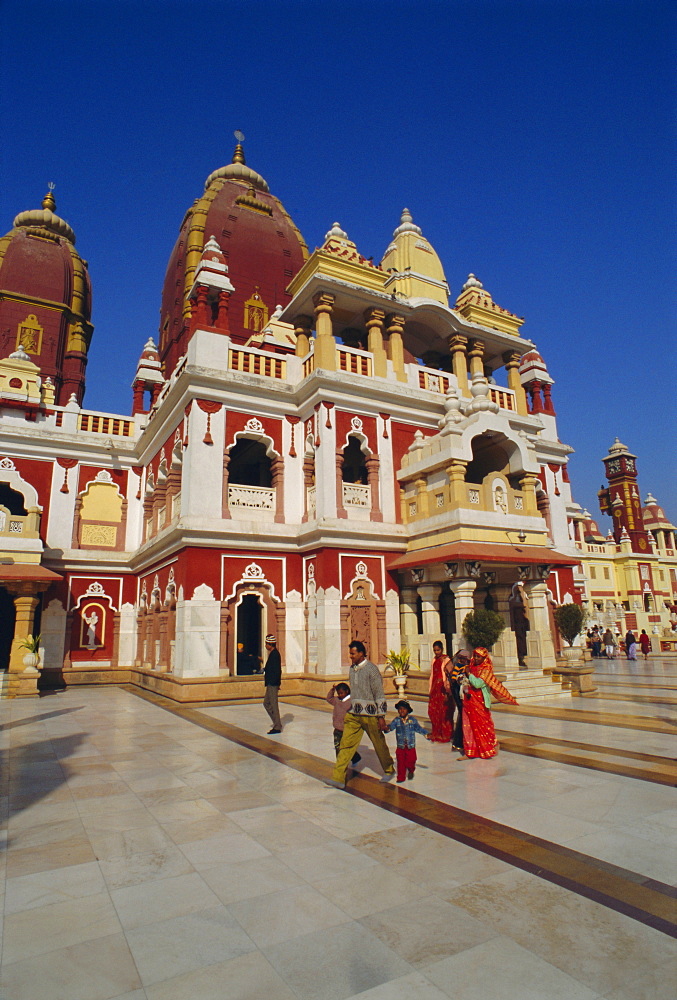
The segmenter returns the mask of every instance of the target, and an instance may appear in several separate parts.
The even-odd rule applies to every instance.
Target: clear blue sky
[[[675,17],[670,3],[586,0],[485,2],[238,0],[97,0],[48,2],[2,0],[0,56],[1,175],[0,231],[7,232],[17,212],[39,206],[49,180],[56,182],[57,211],[75,228],[79,252],[88,259],[93,285],[95,330],[88,369],[86,407],[128,413],[136,361],[147,337],[156,337],[164,269],[183,216],[212,170],[231,160],[234,128],[245,131],[247,159],[282,200],[313,250],[337,219],[365,255],[380,258],[406,204],[442,259],[454,298],[472,270],[499,303],[527,319],[522,333],[536,342],[553,376],[561,439],[577,449],[569,466],[576,499],[596,516],[596,492],[603,480],[602,458],[616,435],[638,455],[642,496],[649,489],[677,519],[675,349]]]

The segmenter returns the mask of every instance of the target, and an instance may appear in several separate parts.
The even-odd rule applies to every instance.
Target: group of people
[[[445,654],[443,644],[438,641],[433,644],[433,660],[430,674],[428,712],[432,727],[430,741],[451,744],[452,749],[471,759],[478,757],[486,759],[497,754],[498,746],[490,710],[492,696],[501,703],[517,705],[516,700],[494,674],[492,661],[487,649],[478,646],[471,655],[467,650],[460,650],[451,658]]]
[[[467,758],[491,758],[497,753],[498,747],[490,708],[492,695],[506,704],[518,704],[495,675],[490,656],[485,648],[476,648],[471,655],[462,650],[452,660],[445,655],[441,643],[434,643],[435,657],[431,672],[429,707],[431,731],[425,730],[414,716],[409,702],[400,699],[395,706],[398,716],[388,724],[385,717],[387,707],[381,674],[377,666],[368,660],[364,644],[356,640],[348,646],[351,663],[349,681],[333,685],[326,697],[332,707],[336,761],[332,776],[326,783],[332,787],[345,788],[348,767],[359,759],[357,752],[363,734],[367,734],[375,750],[387,781],[395,775],[395,766],[385,739],[387,731],[396,734],[397,783],[414,778],[416,763],[416,734],[435,742],[451,742]]]
[[[618,643],[617,637],[609,627],[603,633],[597,625],[587,631],[587,639],[593,658],[599,658],[616,659]],[[624,641],[626,660],[637,660],[637,646],[639,646],[646,661],[651,650],[651,640],[643,628],[638,638],[631,629],[627,631]]]

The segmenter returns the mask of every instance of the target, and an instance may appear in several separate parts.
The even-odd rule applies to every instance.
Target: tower
[[[56,405],[65,405],[73,393],[81,405],[84,397],[87,356],[93,330],[91,322],[91,286],[86,263],[75,250],[75,233],[69,224],[57,215],[53,189],[51,184],[40,209],[25,211],[16,216],[12,230],[0,239],[0,357],[7,357],[20,348],[39,369],[43,379],[50,378],[54,384]]]
[[[616,438],[607,455],[603,460],[609,487],[600,489],[598,493],[601,512],[611,515],[613,522],[613,533],[615,542],[619,545],[624,531],[630,539],[632,551],[648,555],[651,551],[649,538],[643,522],[642,509],[637,483],[636,456],[629,452],[629,449]]]

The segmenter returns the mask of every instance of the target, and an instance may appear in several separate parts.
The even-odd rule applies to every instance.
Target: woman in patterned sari
[[[467,668],[467,683],[464,687],[463,714],[463,732],[465,753],[468,758],[479,758],[487,759],[496,755],[498,748],[495,731],[490,709],[492,695],[498,700],[506,704],[517,704],[516,700],[495,676],[491,659],[487,650],[481,646],[474,650]]]

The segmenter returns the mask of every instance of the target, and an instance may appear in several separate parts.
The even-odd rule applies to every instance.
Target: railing
[[[370,353],[357,349],[344,346],[337,346],[339,371],[366,376],[372,376],[372,357]]]
[[[287,375],[287,364],[285,359],[279,356],[249,349],[230,347],[228,354],[228,369],[281,380],[286,379]]]
[[[450,379],[443,373],[437,370],[420,367],[418,372],[419,378],[419,387],[434,392],[445,394],[449,386]]]
[[[254,510],[274,510],[275,494],[275,490],[260,487],[233,485],[228,485],[228,502],[230,507],[235,507],[246,508]]]
[[[316,486],[307,487],[307,509],[308,517],[314,519],[316,514]]]
[[[342,483],[342,489],[343,507],[354,507],[371,509],[371,487],[368,485]]]
[[[77,417],[77,430],[109,436],[133,437],[135,429],[135,420],[93,412],[78,412]],[[73,414],[64,409],[54,409],[53,413],[55,427],[63,427],[66,416],[70,418]]]
[[[314,371],[315,364],[314,359],[314,353],[311,353],[307,355],[303,362],[302,369],[304,379],[306,377]]]
[[[496,403],[502,408],[516,412],[516,403],[514,390],[490,386],[490,390],[489,395],[492,402]]]
[[[23,534],[26,525],[27,517],[16,516],[0,509],[0,534],[9,535]]]

